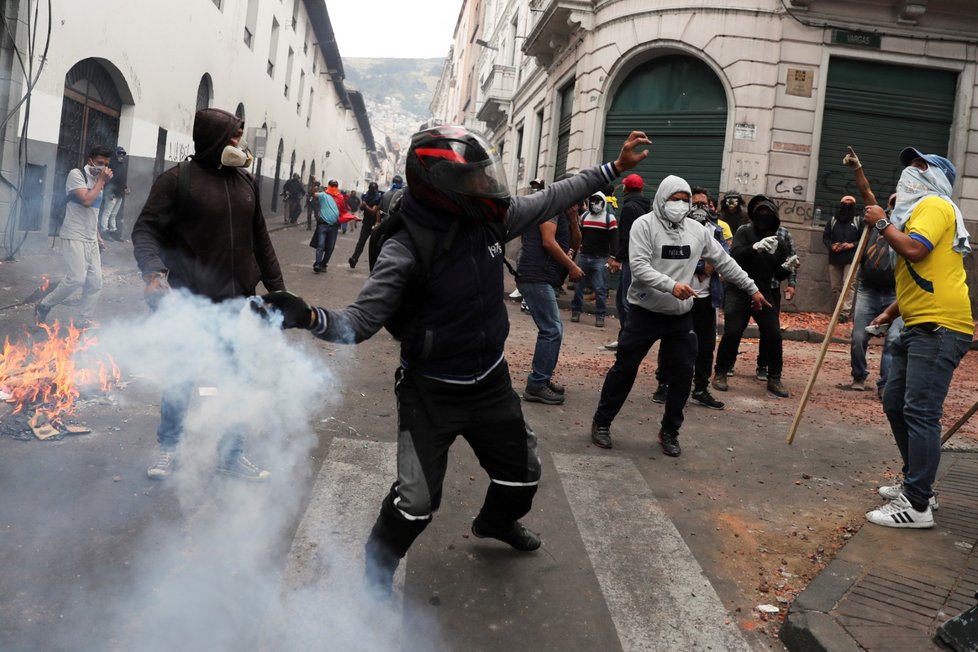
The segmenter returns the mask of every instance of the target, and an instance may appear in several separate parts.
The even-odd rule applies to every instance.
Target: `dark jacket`
[[[831,252],[832,243],[858,243],[861,233],[860,221],[855,218],[834,217],[827,222],[823,234],[823,243],[828,251],[829,263],[833,265],[843,266],[849,264],[854,260],[855,248],[840,252]]]
[[[501,362],[509,326],[505,300],[503,257],[505,242],[519,237],[579,199],[605,186],[615,178],[614,166],[608,163],[554,183],[538,193],[512,198],[501,239],[489,227],[460,219],[448,251],[441,247],[432,263],[419,316],[422,326],[415,337],[402,339],[401,346],[401,364],[423,375],[441,380],[470,381],[481,377]],[[313,329],[313,335],[330,341],[361,342],[379,331],[404,300],[405,289],[416,271],[417,255],[405,231],[401,231],[384,242],[374,266],[356,301],[342,310],[330,311],[318,307],[319,325]],[[434,230],[445,233],[455,218],[433,214],[415,202],[409,188],[404,193],[402,208],[415,218],[427,220]]]
[[[543,246],[543,237],[539,226],[526,232],[522,238],[522,244],[517,265],[517,280],[521,282],[534,283],[546,283],[556,288],[561,286],[565,278],[566,268],[549,253]],[[557,220],[555,238],[558,246],[566,253],[570,246],[570,223],[565,213],[561,212],[554,218]]]
[[[740,266],[750,277],[769,301],[773,294],[779,291],[772,288],[772,279],[782,280],[788,278],[789,272],[781,266],[789,256],[787,246],[783,240],[779,239],[777,251],[773,254],[755,251],[752,246],[762,239],[753,224],[748,223],[737,230],[732,241],[731,255]],[[727,284],[726,292],[744,292],[731,284]]]
[[[295,204],[299,203],[304,199],[305,191],[305,187],[299,179],[292,178],[285,183],[283,189],[283,194],[289,202]]]
[[[169,271],[169,282],[172,287],[183,288],[215,300],[254,295],[259,280],[270,291],[285,289],[281,271],[267,231],[254,182],[245,171],[220,165],[221,152],[243,122],[232,114],[216,109],[205,109],[197,113],[193,134],[196,154],[190,164],[190,190],[180,213],[178,205],[178,165],[158,177],[133,228],[132,237],[135,258],[141,272]]]
[[[623,199],[623,204],[620,212],[618,228],[619,226],[618,247],[614,256],[623,266],[628,264],[628,249],[630,229],[635,220],[642,215],[651,212],[651,200],[639,192],[625,192]]]

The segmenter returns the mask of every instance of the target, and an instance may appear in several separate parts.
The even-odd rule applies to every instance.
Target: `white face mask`
[[[688,202],[680,200],[676,200],[672,201],[667,201],[664,208],[665,218],[666,219],[673,224],[679,224],[688,214],[690,210],[690,205]]]
[[[221,164],[228,167],[249,167],[253,161],[253,157],[246,147],[243,143],[239,143],[240,148],[230,145],[226,146],[222,152],[221,157]]]
[[[592,213],[599,213],[603,211],[605,206],[605,202],[601,201],[593,201],[589,203],[589,208]]]

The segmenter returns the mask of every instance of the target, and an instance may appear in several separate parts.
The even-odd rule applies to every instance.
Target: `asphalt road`
[[[616,450],[598,451],[585,435],[611,353],[598,352],[615,330],[597,331],[586,320],[567,329],[560,380],[568,385],[567,406],[525,405],[526,415],[540,437],[544,478],[527,522],[545,541],[540,552],[523,555],[468,533],[485,491],[486,477],[463,441],[453,446],[441,510],[402,565],[393,602],[378,606],[360,595],[361,549],[381,499],[393,479],[396,428],[393,389],[396,343],[384,332],[358,347],[329,345],[300,332],[285,333],[284,340],[329,374],[318,388],[300,385],[305,377],[267,368],[265,395],[314,396],[284,422],[275,445],[249,440],[249,454],[274,473],[267,485],[246,485],[216,478],[200,465],[181,468],[166,482],[153,482],[144,475],[154,453],[160,394],[152,379],[123,369],[124,387],[80,402],[77,417],[94,432],[53,442],[0,440],[0,650],[460,649],[629,650],[778,648],[780,644],[753,629],[753,606],[773,599],[744,586],[744,567],[792,566],[809,563],[799,548],[766,549],[760,533],[790,539],[812,519],[843,518],[846,496],[876,480],[861,473],[894,454],[886,438],[836,422],[819,425],[817,434],[847,445],[826,448],[803,435],[793,450],[776,444],[790,420],[790,408],[771,410],[756,387],[736,397],[724,413],[689,407],[680,459],[664,458],[654,441],[659,408],[646,400],[654,381],[644,376],[614,428]],[[366,277],[366,260],[354,271],[346,263],[355,235],[341,236],[327,274],[313,274],[307,231],[290,227],[272,234],[290,289],[317,304],[340,307],[353,298]],[[112,243],[105,257],[106,285],[98,313],[106,334],[125,339],[124,323],[135,338],[147,313],[128,243]],[[508,353],[517,390],[521,389],[532,350],[533,324],[511,304],[512,333]],[[0,312],[0,333],[18,339],[31,314],[27,308]],[[57,258],[42,255],[13,270],[22,277],[48,267],[57,276]],[[250,397],[223,409],[225,421],[248,412]],[[186,440],[207,441],[211,433],[188,432]],[[797,487],[803,474],[823,482]],[[269,334],[270,346],[280,346],[281,333]],[[63,318],[71,308],[58,308],[51,316]],[[211,460],[198,444],[196,460]],[[16,289],[34,282],[18,278]]]

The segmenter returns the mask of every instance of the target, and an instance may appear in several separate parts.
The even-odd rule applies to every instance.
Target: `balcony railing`
[[[544,67],[549,67],[560,50],[567,46],[572,35],[579,30],[591,30],[594,26],[594,15],[593,8],[596,0],[536,0],[530,6],[540,17],[527,36],[522,49],[524,53],[535,58],[538,64]]]
[[[516,70],[513,66],[494,65],[482,86],[482,104],[477,113],[478,119],[488,125],[497,124],[505,120],[509,113],[515,89]]]

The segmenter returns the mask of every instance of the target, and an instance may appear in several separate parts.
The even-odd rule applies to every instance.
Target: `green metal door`
[[[604,161],[615,160],[626,137],[633,130],[643,130],[653,141],[650,155],[634,171],[645,179],[647,194],[651,194],[663,177],[673,173],[685,179],[692,185],[703,185],[715,196],[719,189],[727,116],[726,95],[719,79],[705,63],[691,56],[671,55],[654,59],[640,66],[627,77],[616,92],[606,119],[604,134]]]
[[[554,178],[557,179],[567,171],[567,162],[571,129],[571,119],[573,106],[574,82],[571,82],[560,90],[560,114],[558,126],[558,133],[555,163],[555,171]]]
[[[849,194],[862,201],[849,170],[841,164],[847,145],[851,145],[859,156],[876,197],[883,204],[894,190],[902,170],[897,156],[905,146],[914,146],[926,153],[947,155],[958,75],[956,72],[836,58],[831,58],[829,68],[819,154],[815,202],[823,224],[838,209],[840,197]]]

